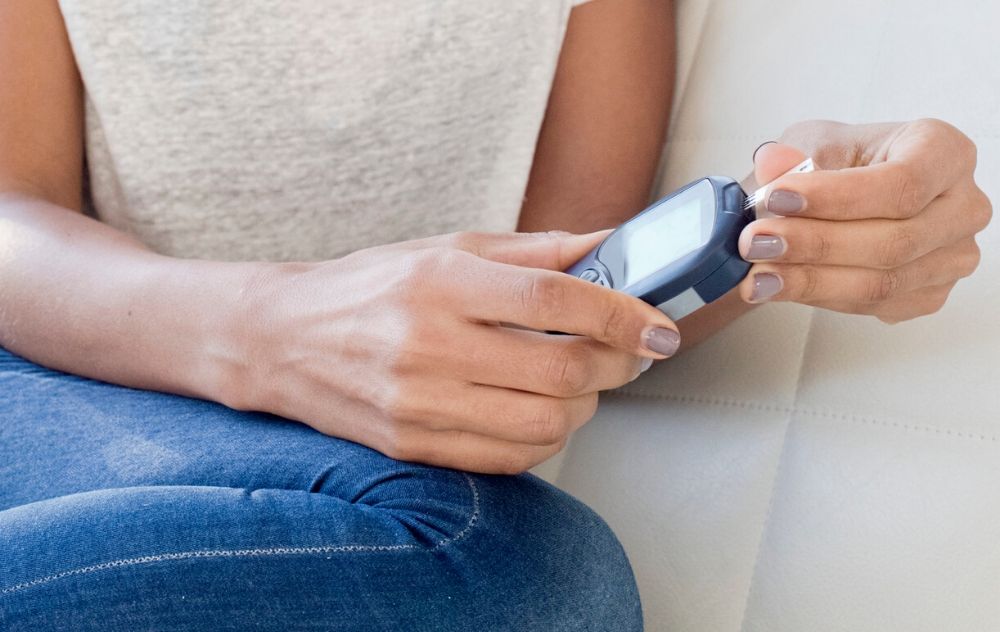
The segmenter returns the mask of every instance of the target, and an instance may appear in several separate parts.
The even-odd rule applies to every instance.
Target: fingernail
[[[747,259],[752,260],[765,260],[774,259],[780,256],[785,252],[786,245],[782,237],[777,236],[760,234],[752,237],[748,253]]]
[[[797,193],[792,191],[778,189],[771,192],[767,199],[766,206],[767,210],[773,213],[780,214],[795,214],[804,210],[806,204],[804,197]]]
[[[780,292],[783,286],[783,282],[780,276],[770,273],[759,273],[754,275],[753,282],[753,290],[749,301],[754,303],[766,301]]]
[[[680,337],[679,333],[671,329],[659,327],[654,327],[649,329],[644,338],[644,344],[645,348],[655,353],[670,357],[675,354],[680,344]]]
[[[653,363],[653,358],[643,358],[641,362],[640,369],[640,374],[645,372],[650,369]]]
[[[778,141],[772,140],[768,140],[758,146],[754,151],[752,157],[752,161],[755,161],[757,153],[758,153],[761,148],[768,144],[774,144]]]

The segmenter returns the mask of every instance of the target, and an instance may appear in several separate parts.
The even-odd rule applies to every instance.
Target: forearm
[[[576,232],[587,232],[617,225],[646,205],[660,158],[670,110],[674,79],[674,32],[672,3],[664,0],[599,0],[578,7],[572,12],[535,157],[518,228],[524,231],[560,229]]]
[[[238,355],[231,342],[235,311],[245,287],[256,272],[255,265],[179,260],[155,254],[127,235],[80,214],[22,193],[0,193],[0,345],[43,365],[84,376],[138,388],[152,389],[216,400],[227,399]]]
[[[675,70],[672,3],[663,1],[631,0],[622,3],[598,2],[583,5],[573,12],[537,150],[519,228],[528,231],[559,229],[581,232],[614,227],[646,207],[659,163],[669,117]],[[752,308],[732,293],[682,320],[683,349],[697,344]]]

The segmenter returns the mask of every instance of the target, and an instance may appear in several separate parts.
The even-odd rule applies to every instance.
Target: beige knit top
[[[93,210],[101,220],[138,236],[156,250],[176,256],[231,260],[309,260],[331,258],[368,246],[458,230],[510,230],[515,227],[570,10],[582,0],[240,0],[61,0],[61,7],[86,90],[86,142]]]

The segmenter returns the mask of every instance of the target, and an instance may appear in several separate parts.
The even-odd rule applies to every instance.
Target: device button
[[[597,270],[591,268],[585,270],[580,274],[579,278],[585,281],[592,282],[601,282],[601,276]]]

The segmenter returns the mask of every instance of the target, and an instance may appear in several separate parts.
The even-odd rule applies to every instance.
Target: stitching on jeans
[[[465,537],[478,524],[480,517],[480,495],[474,480],[466,473],[462,473],[471,491],[472,497],[472,512],[466,526],[453,537],[442,539],[429,549],[414,544],[394,545],[356,545],[258,548],[253,549],[215,550],[192,551],[143,556],[112,561],[65,571],[0,589],[0,595],[4,595],[69,577],[82,575],[100,571],[165,561],[177,561],[191,559],[265,557],[288,555],[323,555],[337,553],[372,552],[386,552],[423,549],[431,552],[436,551]]]
[[[480,514],[480,498],[478,489],[474,481],[469,474],[463,472],[462,474],[469,486],[472,494],[472,513],[466,526],[457,534],[451,538],[446,538],[437,542],[436,546],[431,550],[436,550],[464,538],[479,522]],[[407,545],[411,547],[416,545]]]
[[[617,390],[608,395],[644,399],[662,400],[690,404],[698,404],[782,413],[793,413],[862,425],[883,426],[914,432],[928,433],[995,443],[1000,443],[1000,436],[978,433],[965,432],[925,425],[908,424],[852,414],[810,409],[748,401],[696,396],[681,396],[632,392]]]

